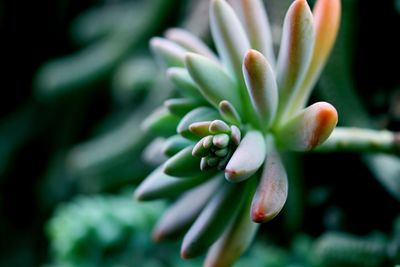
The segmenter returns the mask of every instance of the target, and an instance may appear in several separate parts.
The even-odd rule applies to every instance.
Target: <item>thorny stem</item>
[[[400,133],[391,132],[386,130],[376,130],[351,127],[338,127],[333,132],[326,142],[314,150],[316,152],[333,152],[337,151],[354,152],[379,152],[400,155]]]

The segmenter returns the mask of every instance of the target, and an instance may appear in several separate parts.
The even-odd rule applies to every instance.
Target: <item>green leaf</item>
[[[235,108],[229,101],[225,100],[224,100],[219,103],[219,111],[222,118],[226,121],[232,124],[239,125],[241,125],[241,119],[239,115],[239,114]]]
[[[246,200],[249,202],[244,204],[239,213],[235,219],[216,242],[212,245],[207,254],[205,261],[205,266],[230,267],[248,248],[251,244],[257,232],[259,225],[251,221],[250,216],[249,218],[250,201]]]
[[[282,162],[279,154],[275,149],[271,149],[267,154],[266,160],[259,184],[253,199],[251,207],[251,217],[254,222],[266,222],[274,218],[281,210],[286,202],[288,191],[288,181],[287,174]],[[273,145],[272,142],[268,144]]]
[[[268,128],[275,116],[278,106],[278,90],[274,73],[266,59],[261,53],[255,50],[249,50],[246,54],[243,64],[243,75],[244,75],[247,88],[252,103],[261,123],[261,128],[264,130]]]
[[[199,89],[197,85],[190,76],[190,75],[186,69],[187,68],[174,67],[170,67],[172,68],[168,68],[166,74],[169,79],[178,89],[183,95],[192,97],[196,99],[203,99],[203,97],[200,93]]]
[[[204,121],[200,122],[196,122],[189,125],[189,131],[193,133],[200,137],[203,137],[211,134],[209,130],[209,129],[211,122],[212,121]]]
[[[184,57],[187,51],[187,50],[171,41],[166,39],[157,37],[153,37],[150,41],[150,46],[157,59],[166,67],[184,67]]]
[[[156,225],[153,231],[153,239],[157,241],[168,239],[174,239],[190,227],[190,225],[194,222],[205,206],[215,193],[223,180],[223,178],[219,175],[213,178],[201,185],[187,192],[176,201],[162,216]]]
[[[162,150],[164,154],[171,157],[176,154],[180,151],[186,147],[193,145],[193,142],[179,135],[176,135],[169,137],[165,142],[162,149]]]
[[[212,36],[219,54],[224,64],[227,68],[231,77],[235,77],[241,81],[242,74],[241,67],[243,56],[250,47],[250,45],[245,32],[238,18],[233,10],[225,0],[212,0],[210,10],[210,24]]]
[[[311,60],[314,44],[314,27],[312,14],[306,0],[296,0],[290,7],[285,18],[283,28],[283,32],[277,65],[277,83],[280,90],[279,101],[279,109],[278,116],[283,118],[291,114],[286,114],[288,107],[287,105],[291,98],[298,88],[305,76],[306,72]]]
[[[218,108],[219,104],[222,100],[229,100],[235,108],[240,112],[242,109],[240,98],[237,85],[225,72],[219,64],[203,56],[191,53],[188,53],[185,58],[186,66],[191,77],[197,84],[201,94],[213,105]]]
[[[203,157],[207,156],[210,152],[210,149],[205,147],[203,143],[206,137],[203,137],[200,141],[196,143],[197,144],[193,147],[192,154],[193,156],[198,157]]]
[[[283,126],[277,130],[276,134],[277,140],[280,145],[294,151],[307,151],[317,146],[325,141],[329,136],[335,127],[338,121],[338,117],[336,109],[331,104],[324,102],[318,102],[303,110],[298,114],[287,122],[283,124]]]
[[[263,135],[260,131],[251,130],[247,132],[229,161],[225,169],[225,176],[228,181],[233,182],[239,182],[244,180],[248,178],[253,174],[260,168],[264,161],[266,153],[266,146]]]
[[[209,127],[209,130],[211,134],[217,134],[224,133],[229,134],[231,133],[231,129],[230,129],[229,125],[227,125],[224,121],[220,120],[215,120],[213,121],[212,121]]]
[[[218,134],[213,136],[213,142],[214,146],[218,147],[219,148],[224,148],[228,146],[230,139],[229,135],[225,134]]]
[[[230,136],[232,140],[235,145],[239,145],[239,144],[241,140],[241,134],[240,130],[237,126],[233,125],[231,127],[231,136]]]
[[[315,43],[312,58],[305,77],[299,89],[293,99],[293,103],[290,104],[290,112],[294,113],[296,112],[305,106],[313,88],[328,58],[332,48],[335,42],[340,23],[341,9],[341,0],[319,0],[315,5],[313,11],[315,30]]]
[[[174,134],[176,130],[175,130],[179,122],[179,118],[171,113],[164,107],[160,107],[147,117],[142,123],[141,127],[145,130],[154,134],[158,136],[162,136],[167,137]]]
[[[169,99],[164,102],[165,107],[173,114],[179,117],[182,117],[192,110],[200,106],[202,103],[193,99],[185,98],[176,98],[172,99]]]
[[[219,118],[219,114],[212,108],[206,107],[200,107],[191,111],[184,116],[181,120],[177,127],[177,132],[183,136],[187,138],[197,140],[198,138],[197,136],[190,131],[189,126],[194,123],[198,122],[207,121],[211,121],[215,119]]]
[[[167,30],[165,34],[166,38],[176,43],[191,52],[202,55],[216,62],[218,62],[218,58],[216,56],[208,46],[201,40],[196,36],[189,32],[183,29],[177,28],[172,28]]]
[[[263,4],[262,0],[241,0],[240,3],[241,3],[243,18],[243,23],[252,48],[260,52],[266,57],[272,68],[275,66],[275,57],[273,47],[273,43],[270,24],[268,18],[267,13]]]
[[[166,161],[163,168],[164,172],[168,175],[179,177],[186,177],[190,176],[197,175],[201,173],[200,166],[200,158],[195,157],[192,155],[193,145],[185,148]]]
[[[162,165],[160,167],[153,171],[139,186],[134,193],[134,197],[139,200],[152,200],[172,197],[178,195],[183,192],[189,189],[206,181],[207,177],[205,174],[194,177],[186,177],[185,179],[173,177],[168,175],[164,173]]]
[[[186,234],[183,241],[181,249],[181,256],[185,259],[195,257],[205,252],[212,243],[214,243],[230,223],[237,213],[242,205],[244,199],[247,194],[247,185],[244,187],[227,183],[223,183],[219,190],[214,195]]]

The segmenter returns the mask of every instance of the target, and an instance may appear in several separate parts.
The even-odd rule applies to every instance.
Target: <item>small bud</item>
[[[203,144],[203,138],[194,146],[192,151],[192,155],[196,157],[203,157],[209,154],[209,150],[204,147]]]
[[[201,137],[202,137],[206,136],[210,134],[209,128],[211,123],[211,121],[204,121],[200,122],[196,122],[189,125],[189,130],[193,133]]]
[[[241,133],[238,127],[234,125],[232,125],[231,128],[231,138],[235,145],[239,145],[239,144],[241,140]]]
[[[229,143],[230,139],[228,135],[226,134],[218,134],[213,137],[213,143],[216,147],[221,148],[225,148]]]
[[[215,150],[215,155],[217,155],[219,157],[225,157],[228,153],[228,148],[222,148],[224,149],[220,149],[216,151]]]
[[[213,141],[213,136],[211,135],[207,136],[203,139],[203,144],[204,148],[208,149],[212,147]]]
[[[213,120],[209,126],[209,132],[213,134],[217,134],[222,133],[230,134],[231,130],[230,128],[224,121],[220,120]]]

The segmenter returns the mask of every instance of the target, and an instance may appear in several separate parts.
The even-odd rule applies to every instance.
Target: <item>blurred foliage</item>
[[[141,121],[167,98],[174,95],[172,87],[159,72],[147,49],[149,37],[162,34],[167,27],[182,26],[208,40],[207,1],[188,0],[84,1],[35,1],[22,4],[18,1],[6,0],[0,2],[0,31],[4,38],[0,43],[3,68],[3,89],[0,95],[0,240],[0,266],[86,266],[200,266],[201,260],[183,261],[177,255],[179,244],[155,245],[150,239],[152,225],[163,210],[163,203],[138,204],[120,190],[139,183],[153,168],[153,164],[143,160],[142,152],[154,136],[142,132],[139,126]],[[287,158],[293,163],[288,177],[293,177],[289,199],[281,217],[261,228],[256,242],[235,266],[273,267],[288,266],[392,266],[399,263],[399,220],[394,221],[399,212],[398,193],[399,159],[386,155],[363,155],[361,161],[357,155],[339,153],[330,155],[309,155],[300,160]],[[341,124],[400,130],[398,69],[389,67],[400,60],[398,49],[400,42],[393,37],[400,21],[400,1],[370,1],[342,0],[344,14],[338,43],[318,86],[316,98],[320,95],[338,106]],[[273,22],[273,34],[279,36],[283,12],[291,1],[267,0]]]

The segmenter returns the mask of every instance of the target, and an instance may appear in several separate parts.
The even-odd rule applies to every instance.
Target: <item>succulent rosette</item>
[[[162,150],[169,158],[149,175],[135,192],[135,197],[140,200],[171,198],[176,200],[160,219],[154,230],[154,239],[161,240],[183,236],[181,254],[183,258],[192,258],[207,252],[205,266],[229,266],[247,249],[256,233],[259,223],[269,221],[277,215],[284,205],[288,192],[287,174],[280,155],[284,151],[308,151],[325,142],[337,124],[338,116],[335,108],[327,102],[318,102],[306,107],[312,89],[327,59],[336,37],[340,18],[340,0],[318,0],[312,12],[305,0],[295,0],[288,10],[284,20],[279,53],[275,60],[270,27],[262,0],[240,0],[240,9],[234,10],[225,0],[210,0],[210,22],[211,32],[218,56],[197,37],[182,29],[169,29],[163,38],[154,37],[151,41],[151,47],[158,60],[167,68],[167,77],[177,88],[177,98],[169,99],[143,123],[145,129],[166,138]]]

